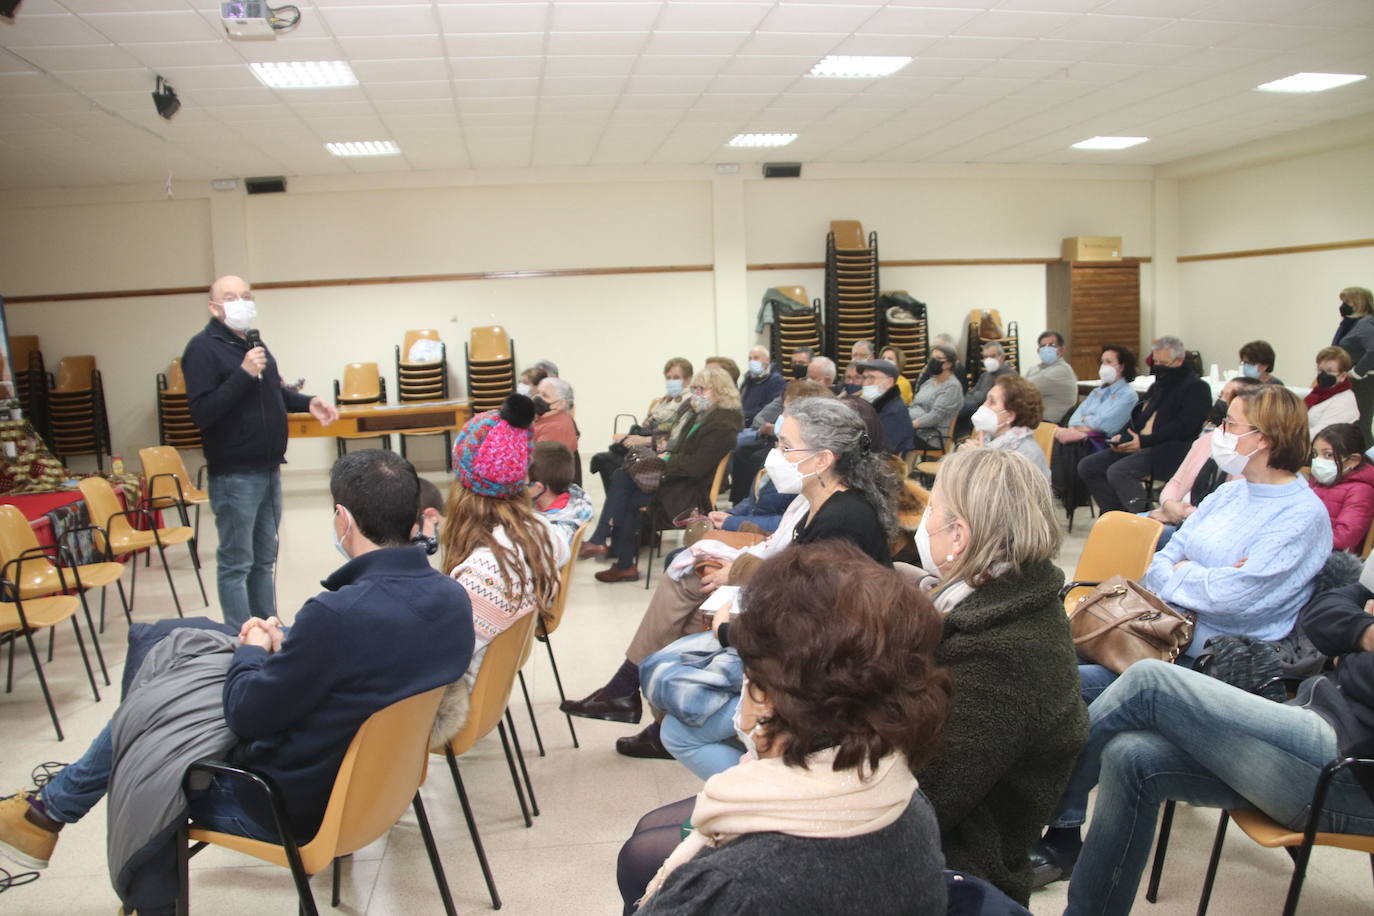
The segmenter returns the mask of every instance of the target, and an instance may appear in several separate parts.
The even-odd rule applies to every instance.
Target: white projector
[[[276,34],[269,21],[270,11],[264,0],[236,0],[236,2],[221,2],[222,23],[229,37],[235,40],[249,40],[274,39]]]

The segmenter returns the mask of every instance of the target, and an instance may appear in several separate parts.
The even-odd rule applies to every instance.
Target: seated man
[[[776,398],[780,396],[786,381],[770,360],[768,349],[762,346],[755,346],[749,350],[748,373],[740,385],[741,408],[745,426],[750,426],[757,413]]]
[[[1210,387],[1186,361],[1186,348],[1178,337],[1166,336],[1153,341],[1152,348],[1155,380],[1133,410],[1130,421],[1123,431],[1107,442],[1108,448],[1081,459],[1077,465],[1078,474],[1103,513],[1116,510],[1143,512],[1149,508],[1149,495],[1143,482],[1148,478],[1156,480],[1168,479],[1176,471],[1202,427],[1212,401]]]
[[[331,472],[333,540],[349,561],[323,582],[326,589],[303,605],[288,632],[274,619],[251,618],[233,638],[223,625],[212,624],[215,639],[236,643],[220,688],[216,677],[199,696],[218,708],[197,709],[193,720],[149,721],[149,729],[130,736],[131,721],[122,715],[150,692],[178,691],[178,664],[139,673],[111,724],[105,726],[80,759],[62,769],[37,791],[23,791],[0,802],[0,853],[30,868],[45,868],[64,825],[77,822],[110,791],[112,801],[132,791],[134,804],[160,806],[168,801],[141,783],[155,769],[171,773],[171,794],[180,791],[181,775],[172,762],[186,741],[198,741],[208,719],[220,733],[227,726],[229,747],[206,748],[197,758],[225,756],[270,778],[282,792],[292,833],[303,843],[317,832],[341,761],[358,728],[373,713],[405,698],[458,680],[466,668],[475,643],[470,603],[462,587],[430,566],[424,553],[411,547],[420,490],[413,466],[394,453],[371,448],[341,457]],[[216,776],[205,793],[190,797],[189,816],[204,827],[275,843],[280,841],[266,800],[245,782]],[[156,876],[132,883],[136,893],[121,892],[125,906],[143,914],[172,912],[176,893],[173,867],[156,855],[138,867]],[[128,760],[148,757],[144,740],[165,743],[167,761],[146,760],[142,771]],[[145,749],[140,755],[123,756],[135,737]],[[205,630],[172,629],[166,640]]]
[[[570,544],[578,528],[591,519],[594,513],[592,502],[583,489],[573,482],[575,467],[574,456],[561,442],[536,442],[532,448],[528,474],[530,492],[535,508],[565,536]]]
[[[808,368],[815,355],[814,351],[808,347],[800,347],[793,350],[791,361],[791,371],[788,378],[793,380],[806,378]]]
[[[775,444],[775,426],[782,413],[787,387],[784,387],[778,396],[757,412],[752,422],[738,434],[736,447],[732,454],[730,469],[730,502],[736,504],[747,498],[752,490],[754,478],[763,465],[766,454]],[[809,359],[801,376],[791,382],[807,380],[829,387],[834,382],[835,370],[834,362],[824,356]]]
[[[1046,330],[1037,339],[1037,361],[1024,376],[1040,390],[1044,404],[1043,420],[1059,425],[1075,406],[1078,398],[1077,380],[1074,370],[1064,358],[1066,350],[1065,341],[1060,331]]]
[[[961,438],[972,432],[971,417],[984,404],[988,392],[1000,377],[1009,374],[1017,374],[1016,370],[1007,362],[1003,345],[996,341],[988,341],[982,345],[983,363],[983,371],[964,397],[964,402],[959,414],[955,431],[956,437]]]
[[[889,450],[899,456],[914,449],[913,425],[896,385],[899,370],[892,361],[879,359],[871,360],[860,361],[857,365],[863,381],[862,395],[873,407],[882,425]]]

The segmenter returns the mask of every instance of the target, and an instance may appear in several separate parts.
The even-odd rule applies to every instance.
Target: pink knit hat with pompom
[[[458,481],[466,488],[480,495],[507,500],[519,493],[526,479],[532,445],[531,425],[535,415],[531,398],[516,394],[508,397],[500,409],[483,412],[473,417],[458,434],[453,445],[453,471]]]

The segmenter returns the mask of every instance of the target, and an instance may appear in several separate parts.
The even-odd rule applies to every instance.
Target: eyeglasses
[[[238,301],[254,302],[255,298],[253,292],[249,292],[242,295],[229,294],[220,298],[212,300],[221,303],[228,303]]]
[[[1258,429],[1252,424],[1244,423],[1232,419],[1228,416],[1222,422],[1221,427],[1224,431],[1233,434],[1238,434],[1238,430],[1242,427],[1246,427],[1251,431]]]
[[[817,452],[821,450],[816,448],[794,447],[784,447],[779,444],[778,449],[782,454],[789,454],[795,452]]]
[[[690,389],[691,392],[695,394],[706,394],[709,390],[704,386],[692,386]]]

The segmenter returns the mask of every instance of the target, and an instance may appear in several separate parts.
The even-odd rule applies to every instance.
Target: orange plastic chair
[[[830,224],[830,231],[835,235],[835,246],[836,250],[853,251],[866,250],[868,246],[860,222],[851,220],[832,220]]]
[[[508,334],[502,326],[488,326],[471,328],[468,361],[478,365],[513,360]]]
[[[366,363],[355,362],[345,365],[342,383],[336,393],[336,401],[340,403],[372,403],[384,400],[383,385],[377,362]]]
[[[810,306],[811,302],[807,295],[805,287],[801,286],[777,286],[776,289],[784,295],[802,304]]]
[[[67,356],[60,360],[57,370],[54,394],[88,392],[93,388],[92,374],[95,370],[95,356]]]
[[[432,748],[431,753],[443,753],[447,761],[494,909],[500,909],[501,903],[457,763],[457,758],[472,748],[478,740],[496,729],[499,733],[526,827],[532,825],[506,731],[507,723],[523,770],[523,758],[508,707],[520,662],[534,634],[538,613],[530,613],[519,619],[489,643],[470,694],[468,717],[463,727],[440,748]],[[540,813],[535,802],[534,815]]]
[[[11,369],[14,376],[27,371],[30,367],[31,354],[39,351],[39,338],[35,335],[18,335],[9,337],[10,355],[12,362]]]
[[[146,486],[145,508],[156,510],[177,507],[182,525],[189,524],[186,507],[191,504],[196,508],[192,542],[192,549],[198,553],[198,535],[201,507],[209,502],[208,491],[192,486],[190,475],[178,450],[170,446],[156,446],[140,449],[139,454]]]
[[[186,384],[180,358],[173,358],[166,374],[167,386],[163,391],[164,394],[177,394],[184,395],[186,391]]]
[[[413,363],[409,361],[410,350],[417,341],[423,339],[433,340],[439,343],[440,337],[437,329],[421,329],[419,330],[410,330],[405,333],[404,340],[399,356],[399,365],[404,368],[420,367],[429,368],[440,364],[436,362],[426,363]]]
[[[1057,424],[1043,420],[1037,428],[1034,435],[1035,440],[1044,452],[1047,465],[1051,463],[1053,445],[1055,434],[1059,428]]]
[[[96,546],[110,560],[153,548],[158,550],[178,614],[184,617],[165,553],[165,547],[181,543],[187,543],[203,601],[208,607],[208,601],[201,576],[199,559],[193,545],[194,531],[188,526],[157,528],[151,512],[145,509],[120,510],[119,503],[109,482],[99,476],[81,479],[79,486],[87,505]],[[135,561],[128,602],[133,603],[136,590],[137,566]],[[128,519],[135,516],[141,517],[148,526],[147,530],[135,529]]]
[[[1156,520],[1121,511],[1111,511],[1100,516],[1090,531],[1074,571],[1073,579],[1062,587],[1059,593],[1067,614],[1071,612],[1079,599],[1090,594],[1094,587],[1117,573],[1129,579],[1142,580],[1154,556],[1163,525]]]
[[[207,845],[222,846],[291,870],[303,913],[319,916],[307,878],[334,864],[333,906],[339,905],[339,858],[365,847],[387,833],[404,813],[408,804],[413,808],[447,915],[456,912],[419,790],[426,776],[428,739],[445,687],[439,687],[401,700],[370,715],[357,730],[339,767],[320,828],[310,842],[299,847],[290,833],[283,798],[267,780],[252,771],[216,762],[197,762],[188,767],[187,779],[197,772],[221,775],[253,784],[267,797],[283,844],[275,844],[183,824],[178,832],[179,915],[189,911],[189,858]]]

